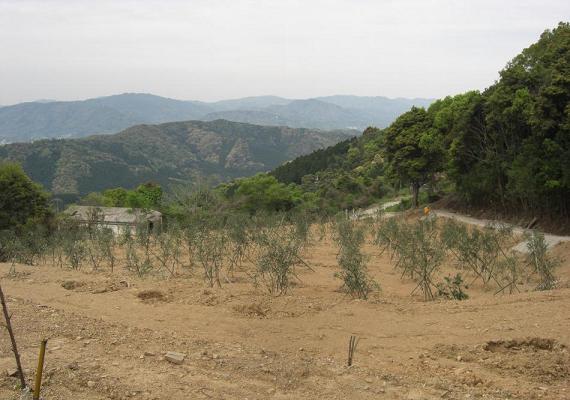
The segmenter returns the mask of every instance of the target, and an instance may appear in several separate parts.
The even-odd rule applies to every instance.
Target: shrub
[[[529,252],[527,258],[528,263],[534,272],[538,274],[540,281],[535,290],[549,290],[556,287],[557,280],[554,271],[560,264],[560,260],[551,257],[547,254],[548,246],[542,233],[535,231],[529,236],[527,245]]]
[[[197,232],[196,251],[196,255],[199,262],[202,266],[204,271],[204,278],[212,288],[215,284],[219,287],[221,287],[220,273],[223,266],[224,257],[226,252],[227,238],[225,230],[221,229],[216,229],[209,227],[203,226],[201,230]]]
[[[155,259],[158,260],[162,273],[166,272],[171,277],[176,276],[177,271],[177,267],[181,264],[180,260],[182,243],[182,234],[175,225],[171,225],[166,233],[166,231],[158,232],[154,237],[154,246],[151,247]]]
[[[466,300],[469,296],[462,290],[468,288],[464,283],[463,279],[460,272],[453,277],[448,276],[444,277],[444,281],[437,285],[438,292],[438,296],[440,296],[448,299],[459,300]]]
[[[226,226],[228,241],[228,259],[229,263],[227,272],[233,276],[234,271],[241,268],[244,260],[248,257],[248,253],[251,243],[251,234],[249,231],[250,220],[247,216],[238,214],[230,217],[226,222]]]
[[[131,271],[136,273],[140,277],[144,277],[152,271],[154,266],[150,257],[150,252],[151,240],[147,225],[142,223],[139,227],[138,225],[134,237],[131,233],[129,228],[125,230],[122,237],[122,242],[125,247],[126,253],[126,268]]]
[[[337,256],[338,263],[341,270],[335,275],[343,280],[343,289],[352,296],[359,298],[366,299],[373,290],[379,289],[379,285],[367,274],[366,257],[362,251],[362,247],[365,241],[365,231],[353,221],[340,217],[335,224],[335,240],[339,247],[339,252]]]
[[[253,277],[255,285],[263,284],[270,294],[277,295],[285,294],[290,288],[292,279],[298,279],[295,271],[295,267],[301,265],[310,268],[307,263],[302,260],[301,253],[303,249],[303,244],[297,234],[295,227],[285,223],[283,217],[278,221],[272,221],[272,223],[264,226],[257,226],[253,235],[256,248],[253,254],[253,262],[256,268]]]
[[[395,218],[391,218],[380,224],[376,234],[375,243],[381,247],[382,251],[389,250],[391,254],[391,259],[396,260],[394,267],[402,270],[402,277],[407,275],[419,283],[412,292],[413,295],[419,288],[423,294],[425,300],[434,300],[434,289],[438,289],[432,278],[439,268],[445,256],[445,246],[437,228],[437,222],[436,218],[428,217],[409,224],[404,221],[398,222]]]
[[[462,268],[470,270],[486,285],[493,279],[499,287],[503,286],[500,281],[498,276],[501,271],[501,264],[508,257],[506,248],[507,240],[512,237],[512,231],[507,225],[491,225],[487,226],[483,229],[473,229],[469,231],[466,226],[450,219],[444,226],[442,236],[447,249],[454,255]],[[507,262],[511,263],[511,267],[516,267],[512,259]]]

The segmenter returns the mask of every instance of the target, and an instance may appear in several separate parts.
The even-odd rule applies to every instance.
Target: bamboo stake
[[[33,400],[39,400],[42,377],[43,371],[45,352],[46,347],[47,343],[47,339],[43,339],[41,343],[37,369],[35,379],[35,385],[34,389]]]
[[[6,327],[9,333],[10,338],[13,352],[15,357],[18,372],[22,389],[23,391],[27,386],[20,360],[20,355],[18,351],[16,342],[15,338],[11,324],[11,318],[8,312],[7,306],[1,285],[0,286],[0,299],[2,306],[4,316],[6,323]]]

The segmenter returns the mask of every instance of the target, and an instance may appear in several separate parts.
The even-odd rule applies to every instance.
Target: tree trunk
[[[418,207],[419,199],[419,190],[420,186],[418,182],[413,182],[411,186],[412,196],[412,204],[413,208],[417,208]]]

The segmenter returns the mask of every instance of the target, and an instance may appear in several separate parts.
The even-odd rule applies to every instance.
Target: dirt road
[[[452,218],[465,223],[476,226],[484,227],[499,222],[492,220],[475,218],[452,212],[444,210],[433,210],[434,214],[440,217],[448,218]],[[557,244],[570,241],[570,236],[562,236],[545,233],[544,234],[545,241],[549,248],[556,246]],[[528,249],[527,245],[528,241],[524,240],[512,248],[521,253],[528,253]],[[520,227],[513,226],[513,232],[516,234],[522,235],[533,232],[531,230]]]

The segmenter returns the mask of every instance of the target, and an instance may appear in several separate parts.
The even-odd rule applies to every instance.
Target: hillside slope
[[[43,184],[47,189],[57,194],[69,193],[80,194],[121,186],[129,188],[146,181],[154,181],[164,185],[179,181],[190,181],[202,177],[218,181],[236,177],[245,176],[268,170],[296,157],[336,143],[351,136],[353,132],[341,131],[329,132],[281,127],[268,127],[218,120],[209,122],[194,121],[135,126],[115,135],[102,135],[79,139],[45,140],[29,143],[16,143],[0,147],[0,160],[7,159],[20,162],[32,179]]]

